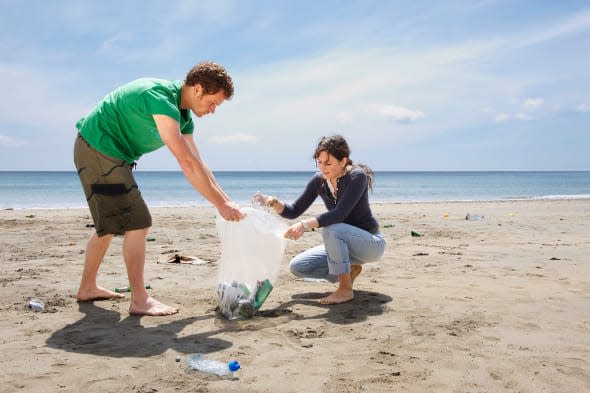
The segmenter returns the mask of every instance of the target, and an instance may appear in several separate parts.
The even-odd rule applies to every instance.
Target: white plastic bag
[[[285,248],[284,234],[288,226],[276,216],[263,209],[246,207],[241,209],[247,216],[239,222],[230,222],[217,215],[216,224],[221,244],[221,254],[218,264],[218,279],[216,293],[218,310],[230,320],[238,317],[249,318],[258,310],[272,289],[275,280],[278,274]]]

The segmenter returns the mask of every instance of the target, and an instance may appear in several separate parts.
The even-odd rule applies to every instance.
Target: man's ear
[[[195,96],[200,97],[203,95],[203,87],[198,83],[194,85]]]

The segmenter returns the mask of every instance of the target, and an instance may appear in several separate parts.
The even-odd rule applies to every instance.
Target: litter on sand
[[[131,288],[130,286],[127,286],[123,287],[119,287],[115,288],[115,292],[118,293],[131,292]],[[146,284],[148,285],[145,285],[145,289],[152,289],[150,284]]]
[[[273,286],[268,278],[257,282],[256,286],[251,288],[247,284],[234,281],[230,284],[219,282],[217,286],[216,293],[218,307],[218,311],[229,319],[240,318],[251,318],[260,308],[272,290]]]
[[[165,255],[158,260],[159,263],[170,263],[187,264],[200,265],[208,263],[208,262],[195,256],[189,256],[177,254],[172,255]]]

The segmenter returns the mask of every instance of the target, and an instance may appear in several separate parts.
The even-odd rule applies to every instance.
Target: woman
[[[345,139],[339,135],[321,138],[313,156],[320,171],[311,178],[302,194],[291,205],[274,197],[258,194],[254,196],[255,201],[270,207],[284,218],[295,219],[304,213],[319,195],[328,210],[316,217],[300,221],[290,226],[285,233],[286,238],[297,240],[308,230],[322,228],[323,244],[303,252],[292,259],[290,263],[290,271],[298,277],[323,278],[333,282],[338,281],[340,287],[333,293],[319,301],[323,304],[339,304],[354,300],[353,283],[361,272],[363,263],[379,260],[385,251],[386,243],[379,231],[379,225],[371,211],[368,196],[368,190],[372,189],[373,171],[363,164],[354,164],[350,159],[350,149]]]

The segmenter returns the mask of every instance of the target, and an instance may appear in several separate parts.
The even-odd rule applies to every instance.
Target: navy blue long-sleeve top
[[[346,223],[360,228],[372,233],[377,233],[379,229],[378,222],[374,217],[370,208],[368,194],[368,177],[362,168],[353,166],[351,170],[346,171],[344,175],[337,180],[337,198],[334,197],[321,173],[317,173],[311,178],[302,194],[291,204],[284,203],[284,209],[280,216],[289,219],[295,219],[305,212],[319,195],[322,199],[328,211],[316,217],[321,228],[337,223]]]

